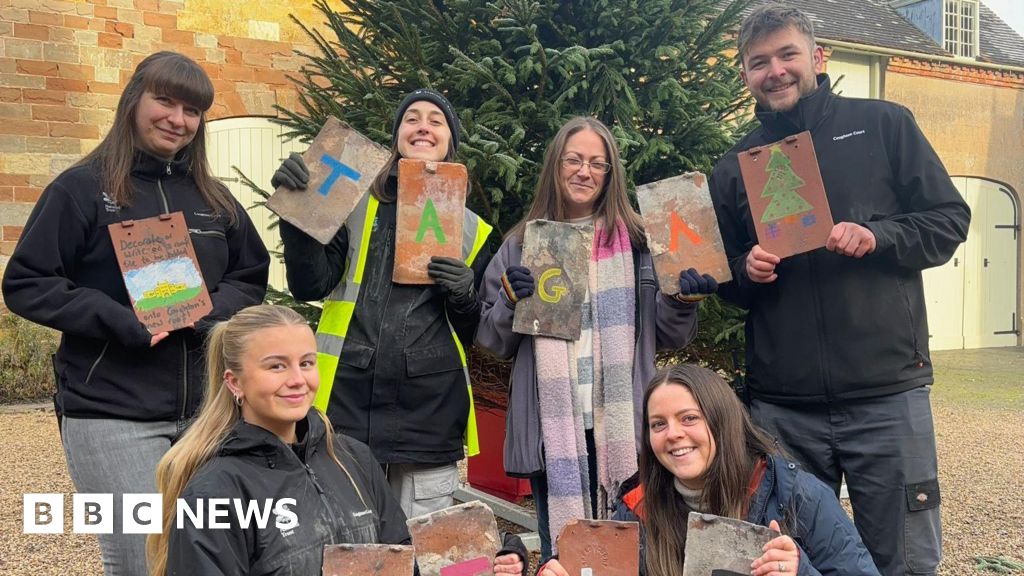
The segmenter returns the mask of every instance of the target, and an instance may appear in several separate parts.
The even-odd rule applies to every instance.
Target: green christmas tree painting
[[[794,172],[789,157],[784,154],[779,145],[773,145],[771,149],[771,155],[766,170],[770,174],[762,192],[762,198],[771,198],[761,218],[762,223],[773,222],[789,216],[813,210],[813,206],[795,191],[806,183]]]

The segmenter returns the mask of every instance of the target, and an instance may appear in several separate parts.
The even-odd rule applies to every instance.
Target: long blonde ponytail
[[[156,485],[163,498],[163,518],[162,531],[149,537],[147,543],[150,575],[163,576],[166,571],[169,540],[176,516],[176,502],[189,482],[200,468],[214,456],[218,447],[241,417],[232,395],[224,384],[224,370],[240,371],[242,358],[249,336],[258,330],[275,327],[307,324],[300,315],[287,307],[271,305],[258,305],[241,310],[230,320],[218,323],[210,332],[207,341],[207,391],[196,420],[174,446],[163,456],[156,469]]]

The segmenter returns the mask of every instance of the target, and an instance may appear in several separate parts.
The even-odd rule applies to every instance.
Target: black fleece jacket
[[[198,529],[188,520],[170,535],[166,575],[321,575],[324,544],[411,544],[411,540],[404,515],[378,463],[365,445],[341,434],[334,436],[334,451],[344,470],[327,454],[326,427],[313,409],[297,425],[298,444],[289,446],[264,428],[243,422],[237,423],[218,449],[217,455],[203,466],[188,484],[180,497],[193,511],[212,498],[240,499],[243,507],[254,501],[262,510],[271,509],[280,499],[291,498],[296,502],[290,509],[298,519],[293,527],[279,527],[273,512],[265,529],[252,523],[243,528],[235,511],[220,520],[230,524],[226,529]],[[526,569],[528,553],[520,538],[513,534],[502,534],[503,545],[497,556],[516,553]]]
[[[196,186],[185,161],[166,162],[140,152],[130,178],[134,194],[131,206],[118,206],[103,192],[96,165],[80,165],[61,173],[45,190],[29,218],[2,280],[5,304],[19,316],[63,332],[54,363],[58,380],[57,404],[66,416],[82,418],[113,418],[146,421],[166,421],[190,417],[198,407],[205,386],[202,333],[215,321],[226,319],[240,309],[263,301],[269,266],[269,255],[246,212],[236,203],[237,223],[229,224],[227,218],[213,215]],[[126,220],[136,220],[178,211],[183,212],[202,273],[213,304],[213,311],[193,328],[176,330],[154,347],[149,347],[151,336],[132,309],[106,226]]]
[[[817,91],[801,99],[794,110],[783,114],[756,110],[761,126],[743,139],[718,162],[710,178],[711,192],[734,280],[720,287],[721,296],[750,310],[746,322],[748,388],[753,396],[770,402],[821,402],[881,396],[900,392],[933,382],[921,270],[946,263],[967,234],[971,212],[908,109],[894,103],[877,100],[846,98],[832,94],[828,76],[821,74]],[[786,258],[776,268],[778,279],[768,284],[754,284],[746,274],[745,259],[758,241],[737,159],[738,152],[771,143],[807,129],[811,133],[833,221],[862,224],[875,235],[876,249],[861,260],[820,249]]]
[[[327,413],[336,430],[367,444],[380,462],[442,464],[457,461],[463,457],[463,433],[468,419],[469,397],[458,351],[451,337],[449,322],[468,352],[480,320],[480,303],[475,299],[469,307],[455,305],[446,298],[446,293],[437,285],[405,285],[392,282],[395,247],[396,203],[380,203],[374,222],[360,291],[338,366]],[[289,289],[299,300],[318,300],[327,297],[345,275],[350,240],[344,226],[326,247],[283,220],[280,225]],[[472,264],[477,288],[491,256],[485,244]],[[398,186],[395,176],[387,182],[393,193]]]

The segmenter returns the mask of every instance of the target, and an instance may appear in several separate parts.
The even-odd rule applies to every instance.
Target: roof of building
[[[1024,38],[1014,30],[994,12],[982,2],[979,15],[981,34],[979,41],[983,61],[999,64],[1024,67]]]
[[[797,8],[806,13],[813,21],[817,37],[825,41],[834,40],[911,52],[929,56],[951,56],[938,43],[903,17],[885,0],[783,0],[779,2]],[[979,40],[981,55],[977,60],[989,63],[1024,67],[1024,39],[981,1],[979,20],[981,35]],[[755,7],[764,2],[755,2]],[[730,0],[723,0],[724,5]]]

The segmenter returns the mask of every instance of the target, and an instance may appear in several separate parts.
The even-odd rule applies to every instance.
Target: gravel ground
[[[936,385],[933,390],[933,406],[939,449],[945,558],[939,572],[943,576],[977,574],[972,558],[980,555],[1005,556],[1024,563],[1024,487],[1021,460],[1024,432],[1024,348],[935,353]],[[0,407],[0,575],[102,575],[98,546],[93,536],[71,534],[70,495],[74,490],[67,473],[52,410]],[[22,493],[65,493],[65,535],[22,535]]]

